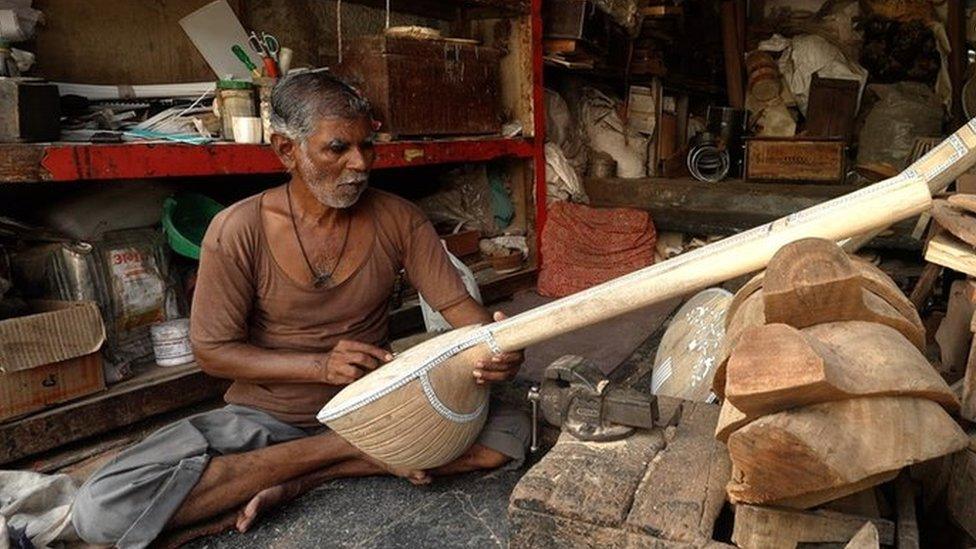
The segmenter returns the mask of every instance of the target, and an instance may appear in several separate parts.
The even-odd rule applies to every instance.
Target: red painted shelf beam
[[[4,146],[5,152],[11,153],[5,166],[0,166],[0,182],[105,180],[279,173],[285,170],[269,146],[223,143],[199,146],[165,143],[95,144],[56,144],[20,144]],[[533,142],[526,139],[491,138],[487,139],[457,139],[434,141],[405,141],[378,144],[375,168],[381,169],[464,162],[478,162],[507,157],[532,158],[535,152]],[[21,166],[11,165],[11,160],[15,163],[23,162]]]

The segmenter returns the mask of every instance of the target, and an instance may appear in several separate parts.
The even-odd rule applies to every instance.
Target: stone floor
[[[295,500],[268,516],[246,534],[229,532],[195,541],[187,547],[223,549],[260,547],[275,548],[335,547],[340,548],[379,547],[388,548],[507,547],[508,535],[507,507],[510,493],[525,469],[514,471],[501,471],[484,474],[470,474],[441,480],[425,487],[415,487],[399,479],[384,477],[340,480],[327,484]]]

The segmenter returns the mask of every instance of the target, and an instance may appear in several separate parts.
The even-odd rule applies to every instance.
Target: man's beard
[[[329,207],[337,209],[344,209],[353,206],[358,200],[367,187],[368,175],[360,172],[343,173],[334,187],[324,182],[328,177],[312,163],[305,154],[298,155],[299,171],[309,190],[318,201]],[[347,186],[351,184],[356,186]]]

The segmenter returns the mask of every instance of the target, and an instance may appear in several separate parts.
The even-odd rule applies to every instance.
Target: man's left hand
[[[473,374],[478,384],[511,380],[516,376],[524,360],[524,355],[523,351],[514,351],[494,355],[487,359],[480,360],[476,366]],[[492,317],[496,322],[503,320],[507,317],[501,312],[495,312]]]

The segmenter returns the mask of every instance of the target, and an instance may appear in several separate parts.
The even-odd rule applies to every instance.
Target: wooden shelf
[[[230,383],[210,377],[200,371],[195,363],[174,367],[162,367],[152,364],[141,368],[134,377],[116,384],[101,392],[0,425],[0,463],[6,463],[78,440],[135,423],[146,418],[220,396]]]
[[[198,146],[165,142],[104,144],[71,143],[0,144],[0,183],[18,183],[52,181],[61,182],[71,181],[262,174],[278,173],[285,170],[269,145],[246,145],[230,143],[217,143]],[[424,141],[399,141],[377,144],[376,169],[394,168],[464,162],[478,162],[507,157],[532,158],[535,151],[532,140],[521,138],[475,137]]]
[[[464,10],[464,15],[468,18],[483,18],[509,16],[517,14],[528,14],[531,6],[531,0],[392,0],[391,5],[391,10],[399,13],[406,13],[445,20],[453,20],[458,17],[458,10]],[[385,10],[386,0],[347,0],[348,2]]]

